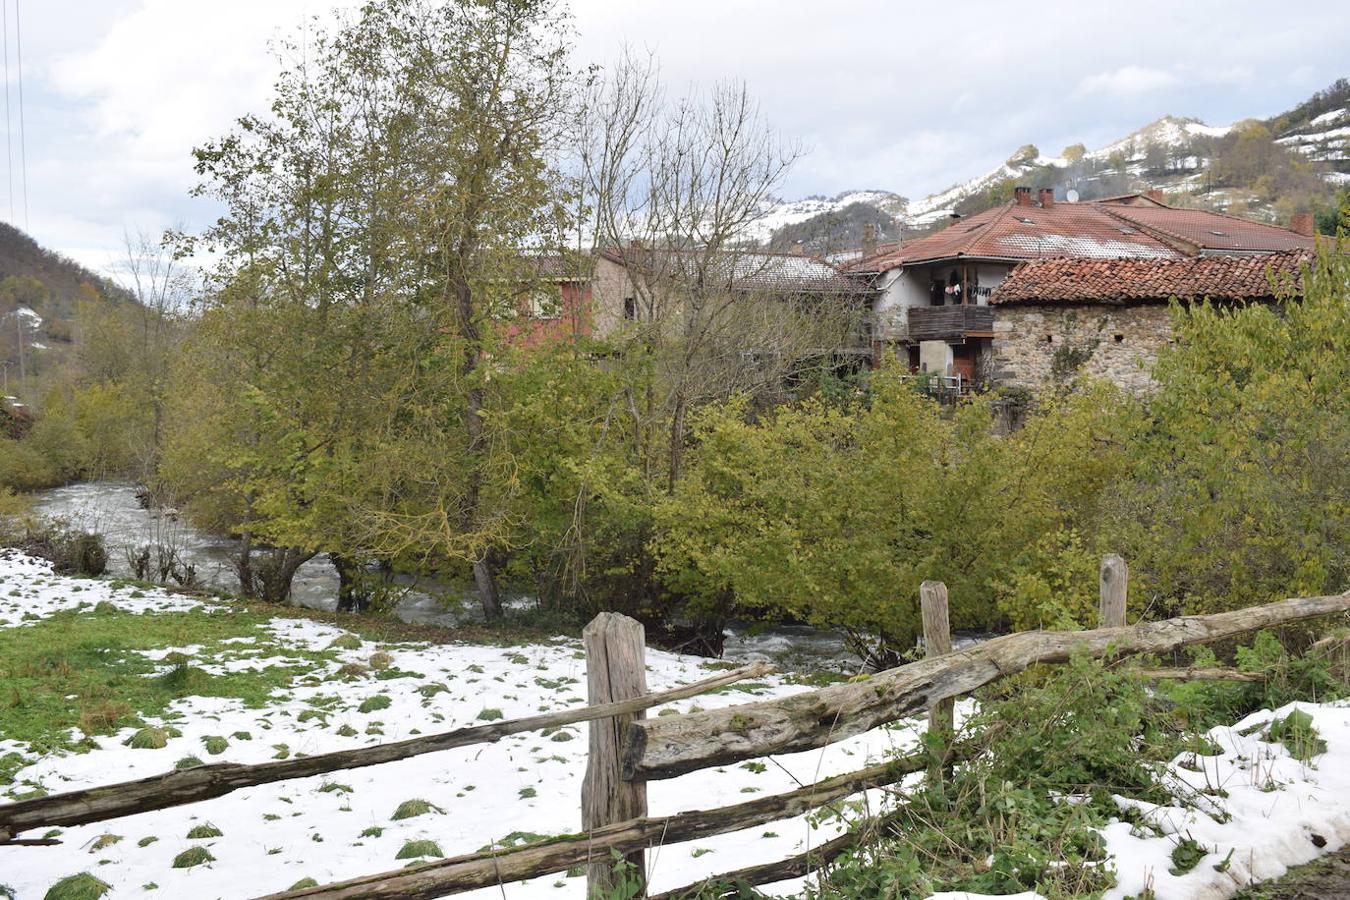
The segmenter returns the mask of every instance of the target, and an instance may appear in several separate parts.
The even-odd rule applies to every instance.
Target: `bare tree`
[[[768,125],[743,85],[727,83],[673,102],[666,97],[653,62],[626,58],[589,95],[582,118],[582,169],[595,243],[621,259],[635,298],[630,345],[651,362],[642,385],[635,385],[627,406],[641,447],[653,446],[651,431],[660,427],[665,482],[672,489],[681,472],[690,408],[736,393],[757,394],[779,388],[806,368],[828,360],[859,326],[860,304],[840,298],[830,284],[813,285],[801,272],[805,259],[770,255],[758,250],[752,233],[802,149],[780,138]]]

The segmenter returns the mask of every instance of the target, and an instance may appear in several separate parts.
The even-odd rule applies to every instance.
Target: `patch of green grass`
[[[297,881],[288,888],[289,892],[319,886],[317,880],[312,877],[306,877]]]
[[[125,745],[134,749],[161,749],[167,745],[169,734],[166,729],[151,727],[144,727],[137,731],[124,741]]]
[[[189,755],[180,759],[174,763],[175,770],[181,770],[199,767],[205,764],[199,757]]]
[[[359,637],[353,634],[344,634],[334,639],[328,646],[329,650],[360,650],[364,642]]]
[[[219,736],[204,736],[202,740],[207,753],[213,755],[218,755],[224,752],[228,749],[229,743],[225,737]]]
[[[1327,746],[1314,727],[1313,720],[1309,714],[1300,710],[1294,710],[1286,718],[1273,720],[1267,729],[1266,736],[1269,741],[1283,744],[1294,758],[1307,763],[1315,756],[1326,752]]]
[[[206,823],[193,827],[186,835],[187,839],[198,840],[214,838],[223,836],[223,832],[211,823]]]
[[[426,857],[444,857],[443,853],[437,844],[432,840],[423,839],[407,841],[396,855],[395,859],[414,859]]]
[[[383,828],[378,826],[370,826],[361,832],[360,837],[368,837],[377,838],[382,836]]]
[[[172,863],[172,868],[189,868],[215,861],[215,859],[205,847],[197,846],[181,852],[175,857]]]
[[[0,704],[0,734],[28,745],[30,752],[40,755],[77,749],[72,730],[81,727],[81,721],[106,732],[120,720],[163,717],[173,700],[189,695],[237,699],[252,707],[266,706],[273,691],[334,658],[332,652],[311,652],[284,645],[263,626],[273,616],[236,607],[136,615],[119,610],[96,615],[75,610],[62,611],[20,628],[0,629],[0,679],[6,686],[6,703]],[[143,652],[200,644],[199,660],[232,649],[221,641],[250,636],[267,652],[294,661],[257,670],[215,675],[181,664],[166,674],[159,674],[164,662],[147,658]],[[0,786],[13,782],[9,767],[0,763]],[[158,737],[146,734],[136,746],[158,746]]]
[[[335,731],[339,736],[348,737],[354,736],[358,734],[357,730],[349,724],[344,723]]]
[[[502,711],[494,708],[486,708],[478,714],[477,719],[483,721],[492,721],[504,718]]]
[[[51,886],[44,895],[44,900],[96,900],[112,890],[109,884],[86,872],[65,877]]]
[[[518,794],[521,799],[531,799],[537,797],[537,792],[535,788],[531,787],[527,787],[519,790]]]
[[[137,843],[137,847],[144,848],[158,841],[159,837],[151,835],[140,839]]]
[[[443,814],[444,810],[425,800],[415,798],[401,802],[390,819],[396,821],[414,817],[434,812]]]
[[[358,707],[359,712],[368,713],[389,708],[392,704],[392,700],[388,695],[382,694],[377,694],[365,699]]]
[[[351,794],[353,790],[351,786],[345,784],[329,782],[322,785],[318,790],[325,793],[339,792]]]
[[[106,833],[97,837],[90,845],[90,853],[94,853],[120,842],[123,838],[119,835]]]

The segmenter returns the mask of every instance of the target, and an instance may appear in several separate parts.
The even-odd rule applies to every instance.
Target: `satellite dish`
[[[1078,202],[1080,198],[1080,195],[1078,191],[1074,189],[1069,189],[1066,193],[1066,198],[1067,202],[1074,203]]]

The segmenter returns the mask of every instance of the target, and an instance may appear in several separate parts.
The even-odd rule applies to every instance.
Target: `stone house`
[[[993,315],[993,337],[990,344],[990,378],[1000,386],[1037,391],[1082,374],[1107,379],[1135,395],[1147,393],[1152,383],[1150,371],[1159,351],[1173,340],[1168,303],[1174,298],[1184,302],[1205,299],[1221,303],[1272,302],[1279,290],[1283,296],[1300,294],[1302,271],[1314,260],[1311,250],[1296,250],[1269,254],[1130,259],[1061,258],[1030,261],[1015,267],[988,299]]]
[[[1295,216],[1294,228],[1283,228],[1213,212],[1172,207],[1155,191],[1084,202],[1065,202],[1044,188],[1034,198],[1030,188],[1018,187],[1013,201],[956,221],[941,232],[909,242],[881,247],[842,267],[842,271],[874,286],[870,334],[876,358],[894,353],[913,370],[931,372],[953,379],[960,389],[995,380],[994,339],[1009,340],[1008,332],[995,333],[995,315],[989,301],[1016,267],[1031,260],[1062,258],[1103,261],[1174,260],[1212,256],[1245,256],[1313,249],[1311,216]]]

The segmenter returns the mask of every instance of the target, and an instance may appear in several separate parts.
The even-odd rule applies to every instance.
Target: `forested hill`
[[[0,315],[5,325],[0,327],[0,362],[18,355],[13,313],[20,309],[30,309],[37,317],[25,317],[29,329],[25,336],[27,343],[58,350],[61,344],[71,341],[73,320],[79,303],[86,300],[129,301],[130,295],[107,278],[94,272],[65,256],[42,246],[26,233],[7,223],[0,222]]]

